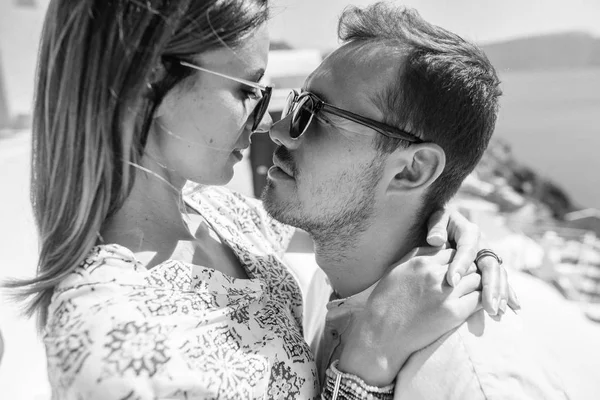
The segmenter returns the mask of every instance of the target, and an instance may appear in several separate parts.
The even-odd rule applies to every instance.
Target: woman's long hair
[[[47,319],[47,308],[56,285],[82,262],[95,244],[104,222],[120,208],[129,194],[134,182],[136,165],[140,162],[154,112],[166,93],[188,75],[191,71],[169,62],[169,58],[195,55],[224,46],[235,47],[268,19],[267,0],[77,0],[51,0],[46,14],[40,45],[33,119],[31,185],[31,200],[38,232],[40,249],[37,276],[31,279],[9,281],[4,286],[17,290],[16,297],[28,301],[24,312],[29,316],[39,311],[39,327],[43,328]],[[167,74],[156,82],[156,68],[162,64]]]

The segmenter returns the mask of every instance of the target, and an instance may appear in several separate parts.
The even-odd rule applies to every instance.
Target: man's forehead
[[[362,108],[378,114],[378,110],[374,108],[373,101],[390,82],[395,77],[398,70],[398,61],[394,62],[385,56],[384,51],[374,51],[363,45],[352,44],[341,47],[328,56],[322,63],[308,78],[305,83],[304,89],[313,92],[327,102],[349,110],[360,113]]]

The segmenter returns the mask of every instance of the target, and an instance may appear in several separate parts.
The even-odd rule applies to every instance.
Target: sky
[[[529,35],[575,30],[588,32],[600,37],[600,0],[499,0],[405,0],[392,2],[416,8],[426,20],[458,33],[467,39],[482,43]],[[30,0],[36,7],[17,7],[18,0],[0,0],[0,71],[3,75],[12,114],[30,112],[37,48],[44,12],[49,0]],[[336,18],[347,4],[366,5],[374,0],[271,0],[272,16],[270,23],[272,39],[286,41],[296,47],[330,50],[336,46]]]
[[[575,30],[588,32],[600,37],[600,0],[416,0],[391,1],[414,8],[428,21],[452,31],[468,39],[481,43],[485,43],[516,37]],[[322,49],[330,49],[336,46],[336,24],[339,13],[349,4],[360,6],[370,4],[374,0],[273,0],[273,18],[271,22],[271,32],[273,39],[284,40],[295,46],[302,47],[314,47]]]

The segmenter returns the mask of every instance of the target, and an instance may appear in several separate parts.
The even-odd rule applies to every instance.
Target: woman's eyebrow
[[[255,82],[259,82],[263,77],[265,73],[265,69],[264,68],[260,68],[256,70],[250,72],[245,79],[251,81]]]

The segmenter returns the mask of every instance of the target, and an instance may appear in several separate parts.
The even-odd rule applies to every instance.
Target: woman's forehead
[[[223,72],[236,73],[236,76],[253,80],[261,77],[259,76],[250,76],[263,73],[267,66],[268,61],[269,41],[268,29],[265,24],[256,30],[250,35],[239,45],[234,48],[224,47],[206,52],[197,57],[199,62],[205,66]]]

